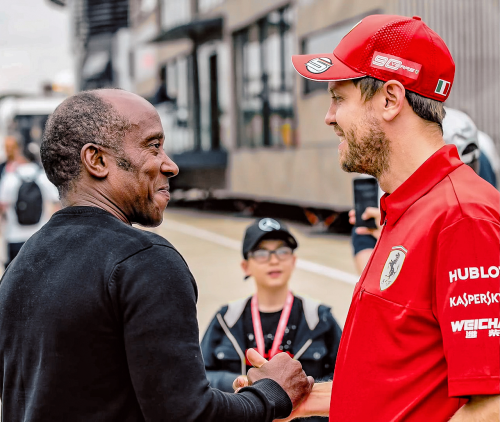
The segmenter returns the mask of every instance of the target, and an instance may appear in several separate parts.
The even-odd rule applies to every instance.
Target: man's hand
[[[288,418],[284,419],[275,420],[275,422],[287,422],[297,418],[304,418],[314,416],[321,416],[325,417],[329,416],[330,405],[332,386],[332,382],[327,382],[323,383],[315,383],[308,397],[300,403],[300,404],[291,414]]]
[[[253,349],[249,349],[247,353],[247,358],[254,367],[248,371],[248,386],[262,379],[267,378],[274,380],[285,390],[292,402],[293,408],[296,408],[300,403],[311,391],[315,381],[312,377],[308,377],[302,369],[302,365],[297,360],[293,360],[287,353],[279,353],[269,362]],[[245,381],[239,376],[233,385],[243,383]]]
[[[374,207],[367,207],[361,217],[364,221],[374,217],[377,227],[376,229],[372,229],[364,227],[357,227],[355,231],[360,235],[370,235],[374,236],[377,240],[380,236],[381,232],[380,223],[381,214],[379,209]],[[356,219],[355,210],[353,209],[349,211],[349,221],[351,225],[355,225]]]
[[[472,396],[469,402],[459,409],[456,413],[450,420],[450,422],[498,422],[500,417],[500,395],[493,395],[489,396]]]
[[[236,394],[241,388],[248,386],[250,384],[246,375],[240,375],[242,376],[238,376],[234,381],[232,386]]]

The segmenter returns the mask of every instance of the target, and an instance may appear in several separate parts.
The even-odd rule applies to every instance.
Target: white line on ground
[[[169,229],[226,247],[230,249],[239,251],[241,248],[241,242],[200,228],[182,223],[171,221],[173,222],[167,222],[167,229]],[[356,284],[358,280],[357,276],[337,269],[302,259],[297,259],[297,268],[313,273],[331,278],[352,285]]]

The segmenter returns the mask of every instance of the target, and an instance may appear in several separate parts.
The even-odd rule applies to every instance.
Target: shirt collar
[[[386,193],[382,196],[380,201],[381,209],[381,226],[387,219],[387,224],[394,225],[409,207],[433,188],[438,183],[454,170],[463,164],[459,157],[457,149],[455,145],[445,145],[436,152],[430,157],[401,185],[390,195]]]

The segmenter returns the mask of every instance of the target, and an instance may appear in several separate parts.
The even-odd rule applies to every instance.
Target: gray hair
[[[86,144],[91,143],[107,147],[118,155],[122,155],[122,141],[126,133],[130,128],[130,123],[110,104],[101,98],[97,90],[80,92],[61,103],[48,120],[46,126],[40,152],[43,166],[50,181],[58,188],[62,197],[71,189],[73,182],[79,179],[82,165],[80,155],[82,147]]]

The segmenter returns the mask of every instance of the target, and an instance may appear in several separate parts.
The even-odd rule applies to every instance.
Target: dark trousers
[[[5,267],[6,268],[18,254],[21,248],[24,244],[26,242],[22,242],[18,243],[8,243],[7,246],[7,261]]]

